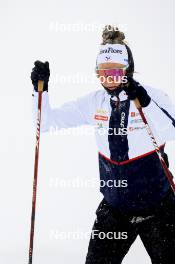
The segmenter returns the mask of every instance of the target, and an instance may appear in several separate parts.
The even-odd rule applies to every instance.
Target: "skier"
[[[175,260],[175,197],[153,145],[149,137],[145,125],[133,101],[138,98],[144,113],[153,132],[165,161],[168,167],[168,158],[164,151],[166,141],[175,139],[175,108],[166,94],[162,91],[146,85],[142,85],[133,78],[134,70],[134,62],[131,50],[125,41],[124,33],[109,25],[104,28],[102,35],[103,40],[96,61],[96,71],[103,88],[72,101],[54,109],[50,107],[49,100],[48,85],[50,73],[48,62],[36,61],[31,74],[31,79],[34,87],[33,98],[33,110],[36,121],[38,93],[37,88],[38,80],[44,80],[44,89],[42,101],[41,131],[47,132],[51,128],[59,129],[83,125],[94,126],[99,155],[99,168],[100,180],[106,183],[99,188],[104,197],[96,211],[96,217],[93,227],[85,264],[120,264],[138,235],[139,235],[150,257],[153,264],[172,264]],[[116,185],[116,180],[119,182],[124,184]],[[103,130],[108,132],[99,133]]]

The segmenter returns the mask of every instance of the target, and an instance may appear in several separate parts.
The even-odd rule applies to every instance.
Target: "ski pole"
[[[175,184],[173,180],[173,177],[166,164],[165,161],[162,156],[161,153],[160,149],[158,145],[151,129],[143,112],[142,108],[138,99],[137,97],[134,101],[135,105],[138,110],[145,125],[147,130],[148,134],[149,135],[158,156],[164,170],[165,174],[167,177],[171,187],[175,194]]]
[[[41,80],[39,80],[38,83],[38,106],[37,119],[36,136],[35,155],[34,170],[33,189],[32,207],[31,220],[30,238],[29,253],[29,259],[28,264],[32,264],[33,250],[34,234],[35,220],[36,202],[37,187],[38,171],[39,152],[40,134],[41,113],[42,97],[43,88],[44,82]]]

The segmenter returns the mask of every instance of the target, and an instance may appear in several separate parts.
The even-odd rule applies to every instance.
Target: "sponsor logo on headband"
[[[107,47],[109,48],[100,50],[100,54],[105,53],[117,53],[122,54],[122,50],[116,49],[111,48],[113,47]]]
[[[111,57],[109,56],[104,57],[106,58],[106,62],[107,61],[111,60]]]

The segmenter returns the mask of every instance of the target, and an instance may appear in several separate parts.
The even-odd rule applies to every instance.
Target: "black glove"
[[[50,73],[49,64],[50,63],[46,61],[45,63],[44,63],[40,61],[35,61],[34,65],[36,66],[32,69],[31,76],[32,83],[34,87],[34,89],[37,93],[38,91],[38,80],[40,80],[44,81],[44,84],[43,91],[48,91],[48,85]]]
[[[123,88],[123,89],[126,93],[127,94],[129,99],[132,100],[138,98],[140,103],[142,107],[144,107],[148,106],[151,100],[150,96],[148,95],[146,90],[139,84],[140,83],[136,81],[131,77],[127,77],[128,83],[128,85],[125,85]]]

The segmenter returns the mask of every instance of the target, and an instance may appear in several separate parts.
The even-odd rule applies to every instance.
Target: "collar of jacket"
[[[127,96],[125,91],[123,90],[118,93],[118,96],[109,94],[105,89],[105,98],[110,101],[110,98],[115,101],[118,101],[118,97],[120,101],[123,101],[128,99],[128,96]]]

